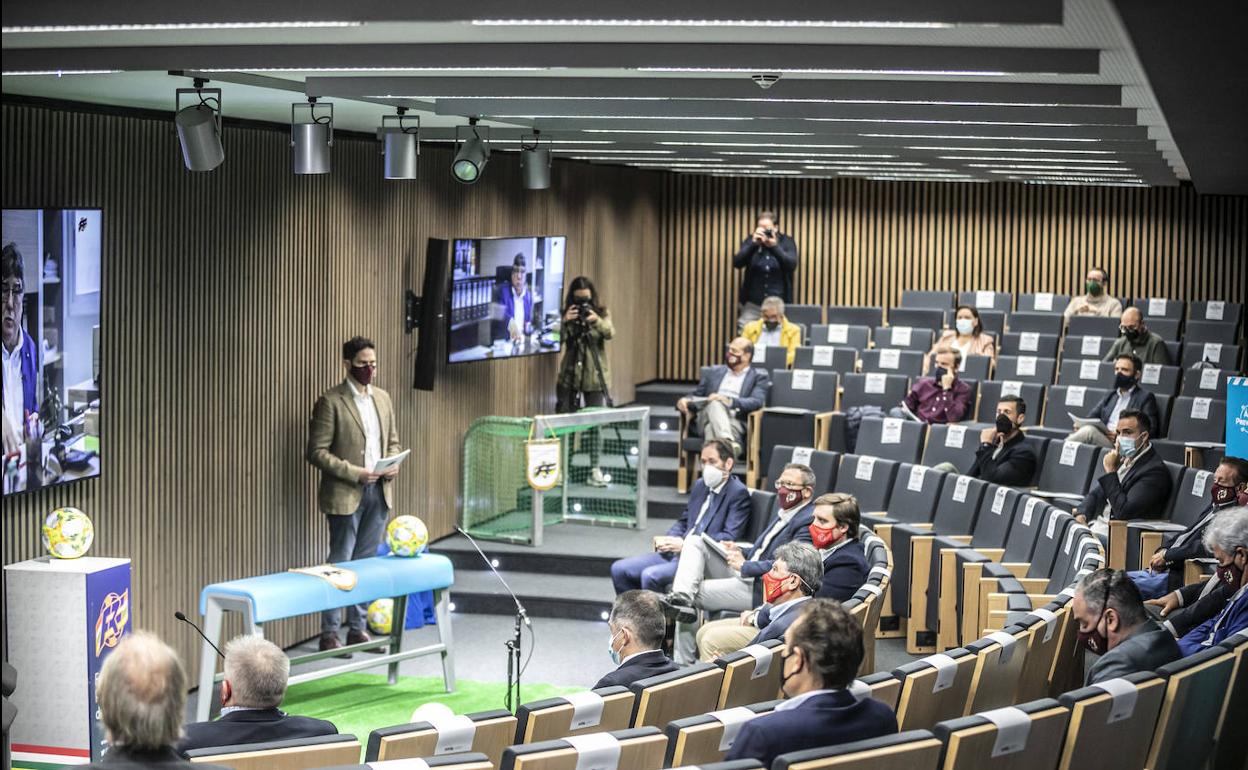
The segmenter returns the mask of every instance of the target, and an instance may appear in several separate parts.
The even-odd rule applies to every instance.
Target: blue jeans
[[[1160,598],[1168,592],[1168,584],[1169,576],[1167,572],[1154,573],[1147,570],[1136,570],[1127,572],[1128,577],[1134,582],[1144,599],[1153,599]]]
[[[629,590],[641,589],[659,592],[666,592],[676,573],[678,561],[675,555],[652,552],[615,561],[611,566],[612,581],[617,595]]]
[[[385,530],[388,509],[380,485],[375,483],[364,486],[359,508],[350,515],[327,515],[330,532],[330,546],[327,562],[336,563],[375,556]],[[346,606],[347,622],[351,630],[362,631],[366,628],[367,604]],[[321,635],[336,634],[340,626],[340,609],[336,608],[322,612]]]

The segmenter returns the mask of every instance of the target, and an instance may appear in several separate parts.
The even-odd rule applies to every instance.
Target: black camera
[[[584,321],[592,310],[591,300],[578,299],[574,301],[574,306],[577,310],[577,316],[578,320]]]
[[[774,228],[765,228],[764,233],[765,237],[771,238],[775,237],[775,232]]]

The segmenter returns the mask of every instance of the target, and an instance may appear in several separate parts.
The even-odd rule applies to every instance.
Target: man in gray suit
[[[724,363],[706,368],[695,391],[677,401],[677,408],[684,415],[696,414],[697,424],[706,440],[717,439],[728,441],[737,457],[741,456],[748,414],[765,406],[771,383],[767,371],[751,367],[754,350],[753,342],[744,337],[737,337],[727,346]]]
[[[1087,672],[1085,686],[1143,671],[1150,671],[1180,658],[1181,653],[1173,636],[1148,616],[1138,588],[1124,571],[1101,569],[1088,575],[1080,584],[1072,601],[1072,610],[1078,624],[1078,639],[1080,647],[1099,656]]]

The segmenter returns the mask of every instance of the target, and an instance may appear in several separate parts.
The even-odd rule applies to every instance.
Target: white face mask
[[[616,650],[614,647],[614,641],[620,632],[618,632],[609,639],[609,655],[614,665],[620,665],[621,661],[621,652]]]
[[[702,468],[702,479],[709,489],[714,489],[722,483],[726,475],[724,471],[714,465],[704,464]]]
[[[962,335],[971,335],[974,329],[974,319],[956,319],[955,324],[957,332]]]

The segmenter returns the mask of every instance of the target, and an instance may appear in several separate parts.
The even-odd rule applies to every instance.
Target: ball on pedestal
[[[42,526],[42,537],[43,545],[53,557],[64,559],[74,559],[85,555],[93,543],[94,529],[90,518],[81,510],[71,507],[61,507],[51,512],[45,519]]]
[[[409,515],[403,515],[397,517],[388,524],[386,531],[387,544],[394,555],[404,557],[416,556],[419,552],[428,542],[428,531],[424,523],[419,518]]]

